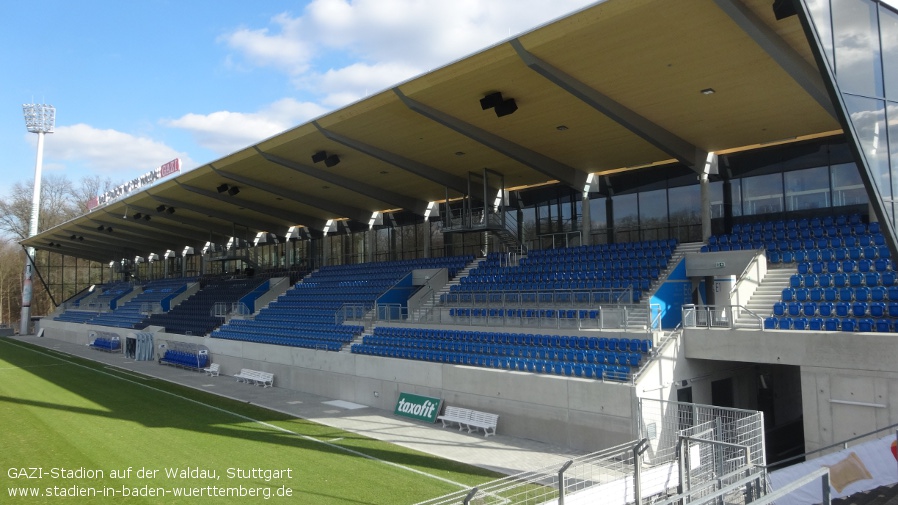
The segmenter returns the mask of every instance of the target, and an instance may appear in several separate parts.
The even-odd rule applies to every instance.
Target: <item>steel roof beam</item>
[[[398,87],[394,87],[393,91],[408,108],[483,145],[519,162],[545,175],[582,192],[588,174],[539,153],[526,148],[492,133],[456,118],[406,96]]]
[[[367,223],[372,213],[337,201],[329,200],[292,190],[288,190],[250,179],[240,175],[220,170],[209,164],[208,166],[217,174],[224,178],[246,185],[251,186],[260,190],[298,203],[314,207],[363,223]]]
[[[463,194],[467,191],[467,179],[461,178],[394,153],[375,147],[328,130],[321,126],[314,120],[312,123],[322,135],[331,140],[362,153],[394,166],[400,169]]]
[[[216,200],[229,205],[242,207],[269,216],[285,220],[297,225],[300,224],[312,229],[322,230],[326,224],[326,220],[261,204],[244,199],[236,200],[231,196],[225,196],[217,192],[183,184],[175,180],[176,184],[183,189],[202,196]],[[286,214],[290,214],[289,218],[280,218]],[[264,231],[276,233],[270,229]],[[290,224],[285,227],[289,228]]]
[[[318,169],[287,159],[261,151],[258,147],[254,146],[263,158],[278,165],[343,188],[356,193],[384,203],[390,206],[404,209],[423,216],[426,211],[428,202],[414,198],[410,198],[392,191],[380,188],[358,181],[354,180],[329,172]]]
[[[650,121],[639,114],[532,54],[524,48],[519,39],[514,39],[509,42],[526,66],[544,77],[562,89],[568,92],[586,104],[614,121],[649,143],[683,163],[695,169],[705,161],[700,149],[669,131]]]
[[[740,1],[736,0],[714,0],[715,4],[726,14],[778,64],[825,110],[833,117],[837,119],[837,115],[825,85],[817,68],[810,64]]]
[[[199,233],[209,234],[211,241],[223,239],[226,241],[230,238],[230,231],[226,231],[207,222],[191,218],[178,213],[170,214],[166,212],[160,212],[129,204],[129,208],[141,213],[150,215],[155,219],[166,219],[193,229],[194,230],[179,228],[179,231],[190,236],[195,236]]]
[[[278,231],[286,225],[260,221],[242,216],[238,216],[206,207],[178,201],[148,193],[147,194],[160,203],[165,205],[188,210],[201,214],[206,215],[215,220],[227,222],[233,226],[237,226],[257,231],[265,231],[281,235]]]

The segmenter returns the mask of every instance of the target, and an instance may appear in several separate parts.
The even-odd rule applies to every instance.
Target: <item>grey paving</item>
[[[558,447],[535,441],[501,435],[501,418],[497,436],[486,437],[451,428],[442,428],[440,424],[430,425],[401,418],[389,412],[371,407],[348,403],[303,392],[276,387],[264,388],[239,382],[229,376],[210,377],[204,374],[159,364],[154,361],[135,362],[119,354],[112,354],[94,350],[86,346],[53,339],[26,336],[14,338],[49,349],[84,358],[233,399],[246,402],[343,430],[360,434],[437,456],[509,474],[523,472],[560,464],[580,454]]]

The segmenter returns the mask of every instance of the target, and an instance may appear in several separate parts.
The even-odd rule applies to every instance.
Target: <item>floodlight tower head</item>
[[[55,126],[55,107],[47,104],[23,104],[23,109],[27,130],[32,133],[53,133]]]

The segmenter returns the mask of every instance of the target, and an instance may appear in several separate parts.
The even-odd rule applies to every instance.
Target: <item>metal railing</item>
[[[757,327],[763,330],[763,318],[752,311],[743,306],[737,305],[701,305],[690,304],[682,306],[682,316],[683,326],[689,328],[724,328],[733,329],[737,318],[739,314],[746,314],[752,317],[757,323]]]
[[[639,495],[639,482],[629,477],[635,474],[644,441],[633,441],[541,469],[510,476],[423,502],[417,505],[507,505],[511,504],[532,505],[551,503],[562,505],[566,503],[586,503],[623,504],[634,501],[634,497]]]
[[[459,307],[474,306],[492,308],[526,307],[534,304],[577,307],[588,307],[604,304],[633,304],[635,295],[632,286],[624,288],[572,289],[513,290],[458,291],[441,294],[439,304],[449,307]]]
[[[542,328],[588,330],[610,329],[643,330],[647,333],[661,330],[661,306],[657,304],[610,304],[593,306],[589,309],[561,308],[552,308],[544,306],[540,308],[514,309],[478,307],[472,308],[448,308],[444,306],[438,306],[417,315],[416,319],[410,320],[399,317],[390,320],[396,322],[407,321],[417,323],[520,328]]]

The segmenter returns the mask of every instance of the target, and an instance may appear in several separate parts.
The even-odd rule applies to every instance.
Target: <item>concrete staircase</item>
[[[418,321],[432,310],[439,302],[441,296],[449,292],[452,286],[460,284],[460,279],[469,275],[472,270],[478,267],[487,258],[475,258],[472,262],[467,265],[461,270],[457,272],[455,277],[451,278],[448,283],[443,286],[431,299],[423,303],[415,313],[410,315],[411,321]]]
[[[662,270],[658,278],[651,283],[648,290],[642,294],[642,305],[629,309],[628,316],[629,320],[634,321],[646,321],[650,323],[650,316],[648,302],[656,291],[666,280],[671,272],[677,265],[688,253],[699,252],[703,243],[699,242],[693,243],[683,243],[679,244],[672,254],[666,269]]]
[[[773,268],[769,269],[745,307],[751,312],[762,318],[770,317],[775,303],[781,301],[783,289],[789,286],[790,278],[796,271],[793,266],[784,268]],[[743,329],[758,329],[758,318],[744,311],[734,322],[734,328]]]

